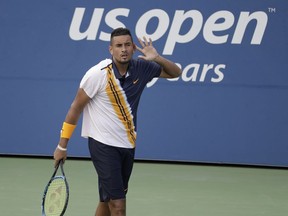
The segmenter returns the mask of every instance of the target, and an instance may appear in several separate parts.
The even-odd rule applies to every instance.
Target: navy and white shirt
[[[87,138],[90,137],[102,143],[113,146],[125,148],[134,148],[136,144],[136,137],[137,121],[136,119],[138,106],[141,95],[147,83],[155,77],[159,77],[161,72],[161,67],[156,63],[139,59],[130,61],[129,64],[128,70],[125,77],[121,76],[111,59],[106,59],[89,69],[81,80],[80,86],[91,99],[90,101],[84,109],[83,113],[82,136]]]

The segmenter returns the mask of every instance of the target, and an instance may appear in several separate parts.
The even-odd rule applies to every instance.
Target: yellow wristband
[[[61,138],[65,138],[70,139],[73,133],[75,128],[76,128],[76,125],[71,124],[64,122],[62,127],[61,134]]]

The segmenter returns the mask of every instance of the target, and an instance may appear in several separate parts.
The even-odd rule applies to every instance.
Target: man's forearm
[[[153,60],[160,65],[161,65],[165,74],[161,74],[160,77],[167,78],[175,78],[180,76],[181,74],[181,69],[173,62],[159,55]]]

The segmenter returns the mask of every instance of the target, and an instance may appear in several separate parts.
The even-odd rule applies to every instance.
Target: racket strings
[[[62,212],[64,208],[66,203],[67,193],[66,184],[64,179],[55,177],[53,180],[50,184],[45,197],[45,204],[44,206],[46,215],[49,216],[59,216]]]

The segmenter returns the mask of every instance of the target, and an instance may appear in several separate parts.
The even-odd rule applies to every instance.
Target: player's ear
[[[109,47],[109,51],[112,56],[113,54],[113,52],[111,44]]]

